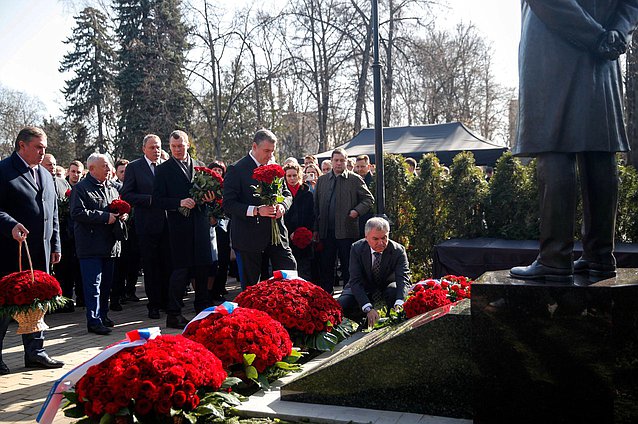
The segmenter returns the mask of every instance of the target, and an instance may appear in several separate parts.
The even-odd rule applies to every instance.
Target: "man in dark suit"
[[[145,291],[148,298],[148,316],[152,319],[160,319],[159,309],[166,309],[168,294],[168,285],[171,261],[166,211],[157,205],[152,196],[156,169],[163,161],[160,159],[161,141],[157,135],[149,134],[143,138],[142,149],[144,156],[128,164],[126,168],[123,187],[121,192],[122,198],[134,207],[134,224],[137,234],[144,272],[144,279]]]
[[[206,210],[197,206],[190,193],[193,184],[194,166],[204,166],[203,163],[192,158],[188,155],[189,140],[185,131],[176,130],[169,136],[169,146],[172,154],[171,158],[157,167],[155,176],[152,200],[157,206],[167,211],[170,244],[172,260],[172,271],[169,281],[169,291],[166,326],[172,328],[183,328],[189,322],[181,313],[184,291],[191,277],[195,278],[195,311],[199,312],[209,306],[207,283],[209,268],[213,261],[210,239],[210,225]],[[187,216],[178,211],[180,207],[189,209],[191,213]],[[214,200],[214,196],[210,192],[204,199],[205,203]]]
[[[19,132],[15,144],[14,154],[0,162],[0,253],[0,277],[18,271],[18,243],[28,239],[29,247],[34,268],[48,272],[51,265],[59,262],[61,254],[56,194],[52,178],[46,170],[39,166],[44,156],[47,145],[47,137],[42,129],[35,127],[26,127]],[[53,368],[63,367],[63,363],[49,357],[43,347],[44,333],[40,332],[22,335],[23,341],[26,367]],[[11,319],[8,315],[0,319],[0,375],[8,374],[10,370],[1,359],[2,343]]]
[[[384,219],[377,216],[368,220],[365,226],[365,238],[355,242],[352,246],[350,254],[350,279],[338,300],[348,318],[357,321],[366,315],[369,327],[373,325],[380,318],[376,308],[380,307],[383,302],[390,308],[401,309],[409,287],[409,266],[406,252],[404,246],[389,239],[389,223]]]
[[[260,199],[254,195],[254,190],[251,186],[259,183],[251,177],[258,166],[274,163],[273,156],[278,138],[268,129],[261,129],[255,133],[250,153],[229,167],[224,180],[223,208],[230,217],[231,242],[236,254],[242,288],[256,284],[259,280],[262,267],[262,259],[264,255],[270,259],[273,269],[296,270],[296,263],[289,245],[287,230],[282,217],[292,204],[292,196],[284,183],[283,190],[284,201],[275,205],[262,205]],[[273,217],[280,230],[280,244],[272,244],[272,233]]]

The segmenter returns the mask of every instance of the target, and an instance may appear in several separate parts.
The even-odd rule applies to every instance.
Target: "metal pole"
[[[385,216],[385,193],[383,157],[383,134],[382,111],[381,65],[379,61],[379,32],[378,9],[378,0],[372,0],[373,49],[373,66],[372,64],[373,76],[374,108],[375,125],[375,156],[376,194],[377,214],[380,216]]]

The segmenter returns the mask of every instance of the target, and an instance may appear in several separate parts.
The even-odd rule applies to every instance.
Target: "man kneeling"
[[[389,224],[384,218],[374,217],[365,222],[365,238],[354,243],[351,248],[349,269],[350,277],[348,282],[338,300],[344,311],[345,316],[354,321],[358,321],[366,315],[368,324],[371,328],[380,317],[376,309],[384,302],[390,308],[400,309],[409,288],[409,269],[408,260],[404,246],[389,239]]]

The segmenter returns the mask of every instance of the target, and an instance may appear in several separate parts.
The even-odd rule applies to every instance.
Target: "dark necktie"
[[[185,161],[179,161],[180,165],[181,164],[184,171],[186,175],[190,180],[191,178],[190,170],[188,165],[188,161],[187,160]]]
[[[155,175],[156,165],[156,163],[151,163],[151,167],[150,168],[152,172],[153,175]]]
[[[36,168],[29,168],[30,170],[30,172],[33,178],[37,188],[39,189],[40,187],[37,176],[37,173]]]
[[[374,252],[374,259],[372,267],[372,271],[375,282],[377,285],[380,281],[381,261],[382,254],[379,252]]]

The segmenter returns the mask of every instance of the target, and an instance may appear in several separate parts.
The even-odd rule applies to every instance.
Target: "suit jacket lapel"
[[[191,179],[188,178],[184,169],[180,163],[179,164],[178,160],[173,157],[170,158],[172,159],[169,159],[173,161],[173,166],[177,168],[179,172],[187,181],[192,182]]]
[[[363,264],[367,279],[375,285],[374,278],[372,272],[372,257],[371,248],[367,242],[362,245],[364,249],[364,251],[362,255],[363,259]]]
[[[33,188],[37,193],[38,188],[36,183],[28,167],[23,163],[22,159],[18,157],[18,154],[14,152],[12,155],[13,157],[13,163],[14,167],[18,170],[22,178],[24,178]]]

